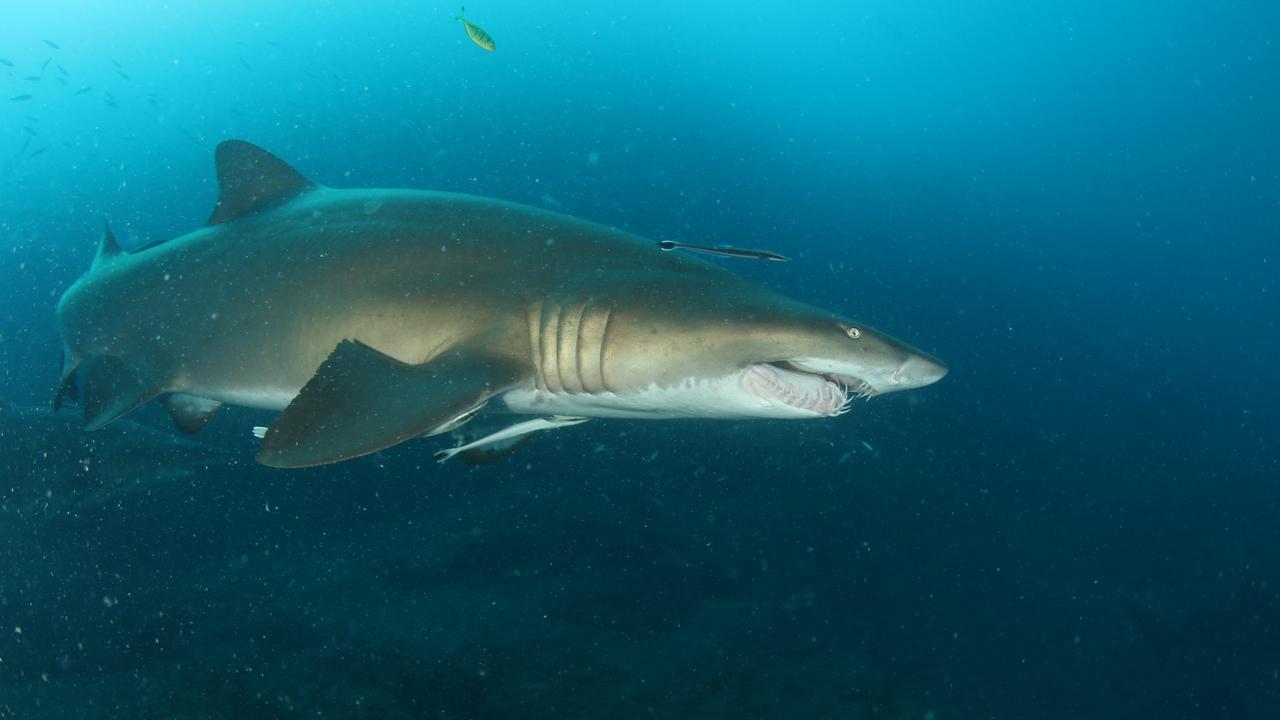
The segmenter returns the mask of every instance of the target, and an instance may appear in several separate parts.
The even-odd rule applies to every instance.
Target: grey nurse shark
[[[340,461],[459,427],[485,408],[535,416],[467,447],[596,418],[817,418],[841,415],[853,398],[921,387],[942,378],[947,368],[930,356],[859,323],[780,295],[695,256],[663,251],[653,240],[565,215],[484,197],[400,189],[335,189],[314,183],[273,155],[247,142],[228,140],[214,153],[221,194],[206,228],[127,254],[106,228],[91,269],[65,292],[56,308],[64,346],[64,368],[54,407],[71,397],[82,404],[86,429],[98,429],[153,398],[160,398],[181,430],[195,432],[224,402],[283,412],[260,435],[259,461],[270,466],[301,467]]]

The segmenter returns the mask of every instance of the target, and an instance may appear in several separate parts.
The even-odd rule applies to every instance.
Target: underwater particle
[[[593,150],[588,153],[587,158],[588,164],[594,166],[599,164],[600,160],[600,154],[597,150]]]
[[[462,22],[469,38],[479,47],[489,52],[493,52],[496,47],[494,40],[485,30],[465,19],[465,7],[461,7],[459,15],[455,19]]]

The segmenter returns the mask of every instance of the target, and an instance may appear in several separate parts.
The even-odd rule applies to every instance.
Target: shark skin
[[[380,450],[405,440],[454,430],[485,408],[526,415],[631,418],[818,418],[842,414],[853,396],[870,396],[928,385],[947,373],[939,360],[866,326],[776,293],[701,259],[660,250],[651,240],[564,214],[483,197],[402,189],[336,189],[316,184],[264,149],[229,139],[215,153],[221,196],[206,228],[130,253],[123,252],[107,228],[92,266],[60,299],[56,313],[64,344],[64,366],[55,406],[70,398],[83,405],[87,430],[101,427],[151,399],[160,398],[182,430],[197,431],[223,403],[283,411],[265,432],[258,460],[280,468],[335,462]]]

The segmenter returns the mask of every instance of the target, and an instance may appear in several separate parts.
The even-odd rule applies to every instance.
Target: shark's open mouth
[[[845,379],[802,371],[781,363],[748,365],[742,376],[742,387],[750,394],[764,401],[781,403],[793,408],[808,411],[821,416],[837,416],[847,412],[853,399],[864,394],[850,387],[865,385],[860,381],[849,382]]]

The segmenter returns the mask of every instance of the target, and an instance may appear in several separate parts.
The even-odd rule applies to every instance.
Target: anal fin
[[[451,348],[425,364],[410,366],[357,341],[342,340],[285,410],[266,431],[257,460],[274,467],[302,467],[336,462],[381,450],[414,437],[457,426],[459,419],[474,412],[494,395],[515,385],[526,371],[511,359],[492,356],[464,346]]]

